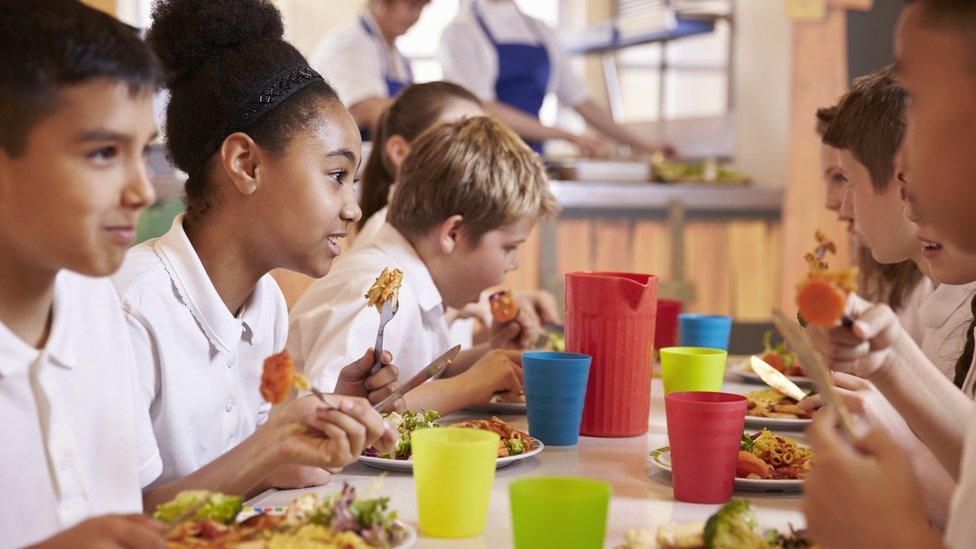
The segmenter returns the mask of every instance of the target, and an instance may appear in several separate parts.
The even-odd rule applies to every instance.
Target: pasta
[[[804,479],[812,464],[813,455],[810,449],[801,447],[793,440],[788,437],[775,434],[765,429],[752,437],[752,444],[749,452],[754,456],[760,459],[772,468],[772,479]]]

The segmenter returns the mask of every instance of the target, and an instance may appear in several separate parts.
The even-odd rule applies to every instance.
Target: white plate
[[[812,423],[811,419],[768,418],[764,417],[758,417],[745,415],[745,425],[749,427],[763,428],[764,427],[773,430],[797,430],[804,429]]]
[[[748,358],[740,362],[730,363],[727,365],[726,372],[747,382],[765,386],[766,384],[753,370],[745,368],[748,363]],[[790,380],[802,388],[809,388],[813,387],[813,383],[810,378],[801,376],[785,376]]]
[[[525,402],[517,403],[510,403],[500,402],[498,403],[489,403],[485,405],[469,408],[468,410],[475,412],[491,414],[514,415],[520,414],[524,416],[527,412],[527,408]]]
[[[416,545],[418,538],[417,530],[411,525],[401,521],[400,523],[407,535],[406,539],[401,543],[393,547],[393,549],[411,549]],[[282,512],[260,511],[253,508],[245,507],[238,516],[238,522],[245,520],[263,512],[270,514],[283,514],[283,509],[288,506],[280,508]]]
[[[734,485],[736,489],[748,491],[774,491],[793,492],[802,490],[803,480],[771,480],[735,478]],[[647,456],[648,463],[653,466],[669,473],[671,472],[670,451],[669,447],[663,447],[651,452]]]
[[[401,472],[412,472],[412,460],[399,460],[376,457],[361,456],[358,461],[370,467],[385,470]],[[498,458],[496,464],[496,468],[500,469],[508,466],[518,461],[524,460],[539,454],[544,448],[544,444],[539,440],[533,437],[533,449],[522,454]]]

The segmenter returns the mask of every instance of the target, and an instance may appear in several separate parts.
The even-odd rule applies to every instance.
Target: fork
[[[380,311],[380,320],[374,347],[374,364],[371,371],[371,375],[375,375],[382,367],[381,360],[383,349],[384,330],[386,325],[397,313],[399,304],[398,300],[387,299],[383,304]]]

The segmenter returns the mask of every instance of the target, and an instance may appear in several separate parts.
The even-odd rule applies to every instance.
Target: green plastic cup
[[[416,430],[411,435],[413,471],[420,527],[424,535],[440,538],[466,538],[482,534],[486,527],[488,506],[495,473],[498,447],[500,439],[496,433],[472,429],[445,427],[441,428]]]
[[[529,549],[557,547],[561,549],[598,549],[603,547],[605,535],[608,506],[611,494],[611,487],[608,483],[579,477],[537,477],[512,482],[509,487],[510,503],[516,549]]]
[[[700,391],[717,392],[722,390],[724,372],[727,356],[727,350],[699,347],[668,347],[660,350],[660,356],[665,394],[676,392],[689,392]]]

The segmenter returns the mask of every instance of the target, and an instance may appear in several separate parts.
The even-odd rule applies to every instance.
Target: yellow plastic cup
[[[413,470],[420,528],[425,535],[440,538],[466,538],[482,534],[486,527],[488,507],[496,467],[497,451],[500,438],[496,433],[472,429],[444,427],[440,428],[416,430],[411,435]]]
[[[720,392],[722,388],[727,355],[727,350],[699,347],[669,347],[660,349],[660,356],[665,395],[675,392],[699,391]]]

